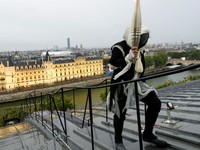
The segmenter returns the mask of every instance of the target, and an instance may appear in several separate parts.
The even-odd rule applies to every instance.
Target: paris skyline
[[[1,22],[0,29],[0,51],[11,50],[20,50],[43,49],[54,47],[56,44],[60,47],[67,47],[67,38],[70,37],[72,46],[80,45],[81,44],[86,48],[105,47],[109,47],[116,42],[121,40],[126,27],[131,21],[134,8],[134,0],[123,0],[125,1],[117,0],[84,0],[86,1],[78,0],[47,0],[40,1],[38,0],[31,1],[23,0],[0,0],[1,4],[0,9]],[[169,0],[141,0],[142,23],[150,29],[151,37],[148,44],[157,43],[172,43],[179,42],[177,43],[186,42],[199,43],[200,35],[198,32],[198,27],[200,24],[200,15],[199,10],[200,1],[192,0],[175,0],[177,1]]]

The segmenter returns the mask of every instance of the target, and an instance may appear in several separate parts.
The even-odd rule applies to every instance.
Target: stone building
[[[44,58],[32,60],[14,60],[12,56],[10,56],[6,58],[1,58],[0,63],[0,92],[11,91],[17,89],[21,89],[37,85],[46,85],[55,83],[74,79],[95,76],[104,74],[103,73],[103,61],[101,58],[93,57],[87,57],[79,55],[76,55],[76,57],[72,59],[73,58],[51,58],[51,57],[48,52],[46,52],[46,56]]]

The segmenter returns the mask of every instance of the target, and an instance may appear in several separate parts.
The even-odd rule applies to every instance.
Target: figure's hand
[[[134,54],[132,49],[130,49],[129,53],[126,55],[125,60],[127,63],[132,62],[134,61],[135,55],[136,54]]]
[[[138,48],[136,47],[132,47],[131,50],[134,55],[135,58],[137,58],[138,52]]]

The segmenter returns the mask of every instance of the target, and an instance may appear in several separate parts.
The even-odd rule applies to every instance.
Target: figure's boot
[[[166,147],[170,145],[166,142],[166,141],[158,139],[157,136],[156,136],[153,134],[147,134],[143,133],[143,141],[148,142],[154,144],[159,147]]]
[[[114,123],[115,137],[115,143],[123,143],[122,138],[123,123],[123,121],[115,115],[114,116],[114,120],[113,125]]]
[[[126,149],[123,144],[124,143],[116,143],[116,150],[126,150]]]

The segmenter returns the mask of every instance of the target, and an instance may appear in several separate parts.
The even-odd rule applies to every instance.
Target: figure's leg
[[[124,112],[120,114],[120,119],[115,113],[114,118],[114,122],[115,138],[116,150],[126,150],[126,149],[123,144],[122,135],[124,123],[126,113],[126,109]]]
[[[117,98],[115,97],[114,96],[116,105],[115,107],[119,106],[118,107],[117,110],[120,112],[114,112],[118,114],[114,114],[114,118],[113,122],[115,134],[114,139],[115,137],[115,142],[116,150],[126,150],[126,149],[123,144],[122,135],[124,123],[126,113],[126,109],[125,111],[124,108],[126,104],[126,100],[127,98],[125,94],[124,93],[124,87],[123,85],[119,85],[116,90],[114,95],[116,96],[117,94]]]
[[[125,117],[126,111],[120,114],[120,119],[115,113],[114,116],[114,120],[113,125],[114,123],[115,137],[115,143],[123,143],[122,138],[122,134],[123,128]]]
[[[157,119],[159,113],[161,108],[161,103],[160,99],[159,99],[154,91],[152,92],[150,92],[146,97],[141,100],[143,102],[148,106],[146,113],[145,119],[146,117],[145,124],[145,128],[144,133],[147,134],[152,134],[153,130],[153,128]]]
[[[158,146],[160,147],[164,147],[168,146],[168,143],[162,140],[159,140],[153,133],[153,128],[157,119],[159,113],[161,108],[161,102],[159,98],[157,96],[155,92],[150,92],[146,97],[141,100],[143,102],[148,106],[145,118],[145,128],[143,134],[143,139],[144,141],[153,143]]]

